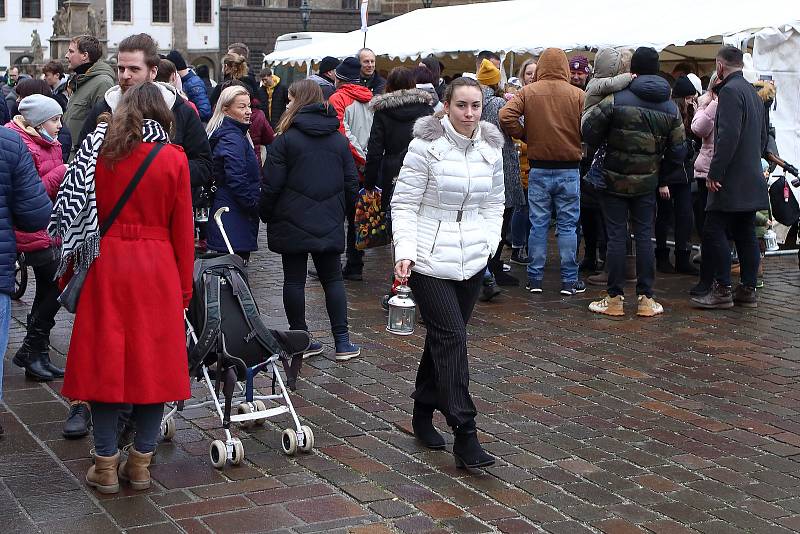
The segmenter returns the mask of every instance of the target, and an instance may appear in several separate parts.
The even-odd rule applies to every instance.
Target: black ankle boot
[[[25,374],[26,378],[36,381],[43,382],[51,381],[56,378],[53,374],[47,367],[45,359],[42,353],[32,351],[29,345],[23,342],[23,346],[16,353],[12,361],[16,365],[25,369]]]
[[[491,466],[495,464],[495,458],[489,454],[485,452],[478,441],[476,427],[474,421],[460,426],[453,429],[455,439],[453,447],[453,452],[457,468],[479,468]]]
[[[433,409],[415,402],[412,418],[412,426],[416,439],[429,449],[440,450],[445,448],[445,441],[443,437],[435,428],[432,423]]]

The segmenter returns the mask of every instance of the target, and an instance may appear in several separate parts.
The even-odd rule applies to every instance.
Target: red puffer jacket
[[[43,138],[31,127],[26,124],[21,116],[17,115],[11,122],[7,123],[6,127],[18,133],[31,153],[36,169],[44,184],[46,191],[50,198],[54,200],[65,175],[66,167],[63,162],[61,144],[57,141],[48,141]],[[32,252],[46,249],[53,244],[52,240],[45,229],[32,233],[15,231],[18,252]]]

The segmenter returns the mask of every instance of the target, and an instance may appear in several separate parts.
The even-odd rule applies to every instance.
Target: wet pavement
[[[155,485],[145,493],[124,489],[118,496],[98,496],[81,482],[90,461],[91,438],[67,442],[59,435],[68,406],[59,395],[60,383],[35,384],[9,361],[21,342],[33,287],[14,307],[5,378],[5,406],[0,405],[0,420],[6,432],[0,443],[0,532],[13,533],[330,532],[375,533],[470,532],[629,533],[787,533],[800,531],[800,278],[795,257],[769,258],[766,264],[766,283],[756,310],[699,311],[689,308],[686,291],[694,280],[680,276],[658,276],[656,297],[666,308],[664,317],[636,319],[634,298],[628,297],[626,318],[609,319],[588,313],[587,304],[601,293],[596,287],[577,297],[560,297],[557,269],[551,260],[541,296],[510,288],[493,303],[479,303],[469,328],[471,377],[482,443],[500,459],[496,466],[475,474],[456,469],[451,452],[423,450],[409,434],[412,387],[425,331],[421,326],[412,337],[387,334],[379,302],[390,270],[388,250],[368,253],[364,282],[347,282],[352,339],[363,346],[363,358],[336,364],[320,286],[310,279],[306,298],[310,330],[326,345],[326,354],[306,360],[293,401],[302,421],[314,430],[316,446],[312,454],[283,455],[280,432],[291,423],[285,415],[256,428],[234,430],[245,446],[246,462],[218,470],[209,465],[209,441],[222,436],[218,422],[206,408],[184,411],[174,440],[160,444],[152,471]],[[286,327],[282,308],[280,260],[263,247],[250,264],[252,284],[266,322],[272,327]],[[63,365],[71,325],[70,316],[62,312],[52,338],[54,361]],[[452,437],[440,415],[435,419],[451,447]],[[263,392],[270,386],[266,377],[258,383]],[[512,273],[525,277],[517,265]]]

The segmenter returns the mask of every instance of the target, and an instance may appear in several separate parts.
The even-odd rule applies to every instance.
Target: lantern
[[[763,237],[765,244],[766,251],[772,252],[779,250],[779,247],[776,233],[770,228],[764,233]]]
[[[200,223],[207,223],[209,216],[209,207],[205,206],[206,207],[199,207],[195,208],[194,212],[194,216],[195,222]]]
[[[388,317],[387,331],[394,334],[401,335],[410,335],[413,333],[416,321],[416,307],[414,302],[411,297],[411,289],[405,285],[401,285],[396,288],[397,294],[388,301],[389,312]]]

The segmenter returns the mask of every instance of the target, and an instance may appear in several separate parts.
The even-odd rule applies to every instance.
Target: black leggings
[[[50,333],[55,324],[55,317],[60,307],[57,299],[60,293],[57,281],[53,279],[60,263],[55,258],[50,249],[26,255],[26,262],[30,259],[36,283],[35,295],[31,308],[27,334],[25,340],[31,349],[44,352],[48,349]]]
[[[339,253],[311,253],[312,258],[325,294],[326,306],[331,325],[331,330],[334,336],[341,335],[348,332],[347,316],[347,304],[345,288],[342,276]],[[307,275],[308,253],[282,254],[282,261],[284,274],[283,295],[283,300],[286,316],[291,330],[308,330],[305,318],[305,286]]]

